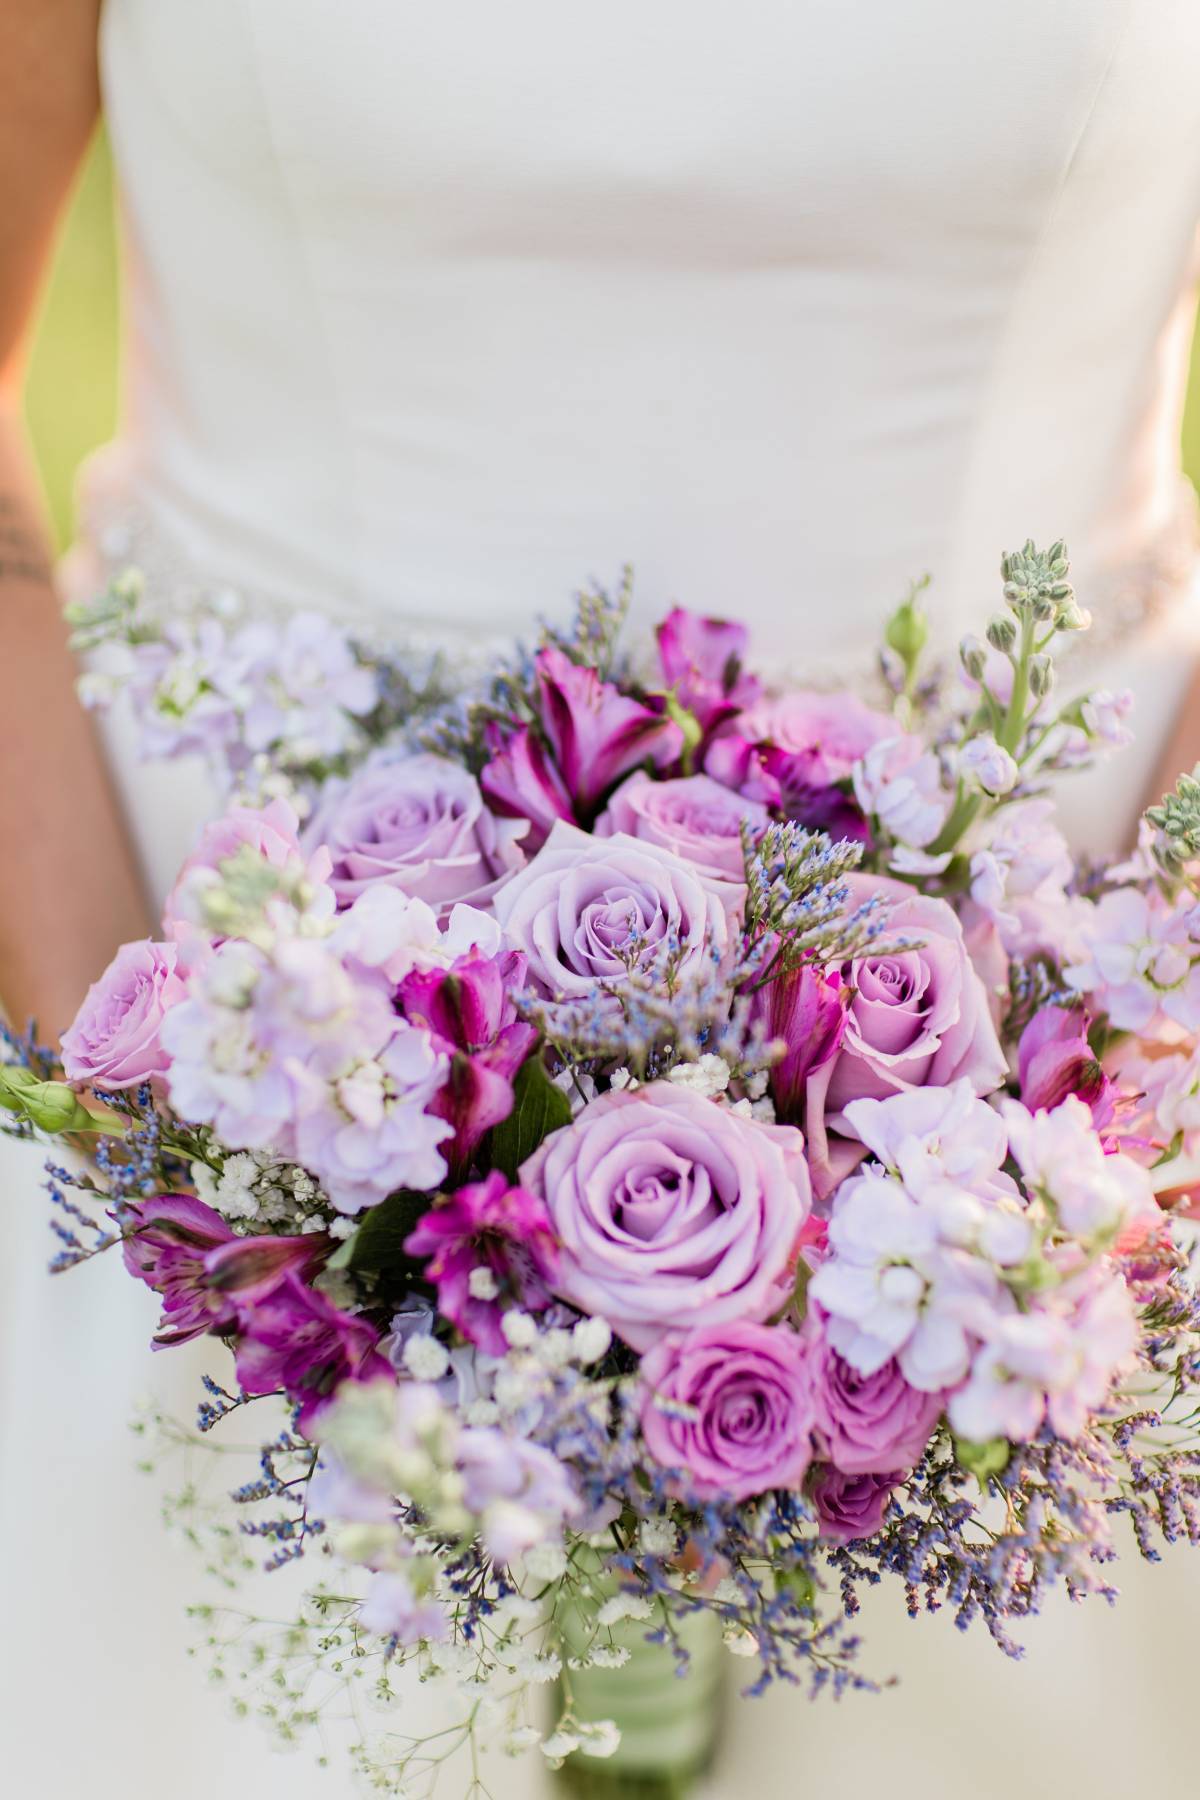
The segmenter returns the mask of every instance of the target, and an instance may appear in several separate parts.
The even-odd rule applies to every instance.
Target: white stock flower
[[[978,734],[962,745],[958,758],[959,771],[966,783],[976,785],[989,795],[997,796],[1009,793],[1017,783],[1020,771],[1017,764],[1009,752],[1001,746],[992,734]]]
[[[1158,1218],[1150,1173],[1125,1154],[1107,1154],[1093,1122],[1089,1107],[1076,1096],[1070,1095],[1053,1110],[1030,1113],[1018,1100],[1004,1100],[1001,1108],[1012,1154],[1021,1168],[1028,1188],[1050,1202],[1063,1229],[1079,1238],[1110,1237],[1135,1220]]]

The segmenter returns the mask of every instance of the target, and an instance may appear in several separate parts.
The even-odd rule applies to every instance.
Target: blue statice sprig
[[[743,823],[743,843],[746,877],[745,940],[753,971],[749,984],[758,988],[805,962],[841,963],[866,953],[885,953],[884,933],[890,907],[884,896],[875,893],[856,905],[851,903],[848,878],[862,862],[863,846],[856,841],[837,840],[793,822],[772,824],[758,837]]]

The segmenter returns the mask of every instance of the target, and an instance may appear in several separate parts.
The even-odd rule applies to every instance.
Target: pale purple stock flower
[[[853,774],[854,794],[865,816],[876,819],[886,835],[904,845],[924,849],[936,839],[950,811],[951,797],[943,786],[938,757],[915,735],[894,735],[870,746],[855,766]]]
[[[1200,1030],[1200,943],[1195,935],[1189,907],[1174,906],[1156,891],[1124,887],[1106,893],[1080,910],[1077,921],[1078,952],[1063,974],[1067,985],[1075,991],[1093,996],[1096,1007],[1106,1013],[1115,1028],[1148,1036],[1167,1036],[1174,1025],[1194,1034]]]

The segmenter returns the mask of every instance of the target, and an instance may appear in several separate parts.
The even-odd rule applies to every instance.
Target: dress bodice
[[[591,8],[561,0],[204,0],[105,0],[101,60],[127,245],[125,404],[121,446],[106,476],[200,567],[278,596],[477,631],[510,630],[632,560],[647,610],[674,600],[747,618],[772,656],[838,653],[870,632],[915,574],[935,572],[935,605],[950,632],[991,600],[998,551],[1029,534],[1068,537],[1081,585],[1097,611],[1164,557],[1178,511],[1178,423],[1193,310],[1193,258],[1200,204],[1200,9],[1193,0],[778,0],[613,0]]]

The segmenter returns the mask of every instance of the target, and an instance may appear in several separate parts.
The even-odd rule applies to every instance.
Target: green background
[[[113,434],[116,399],[117,286],[109,163],[103,139],[98,140],[83,172],[69,212],[37,326],[26,394],[27,417],[58,543],[70,536],[72,483],[78,463],[87,452]],[[1193,480],[1200,481],[1200,333],[1192,358],[1192,378],[1183,430],[1184,463]]]

